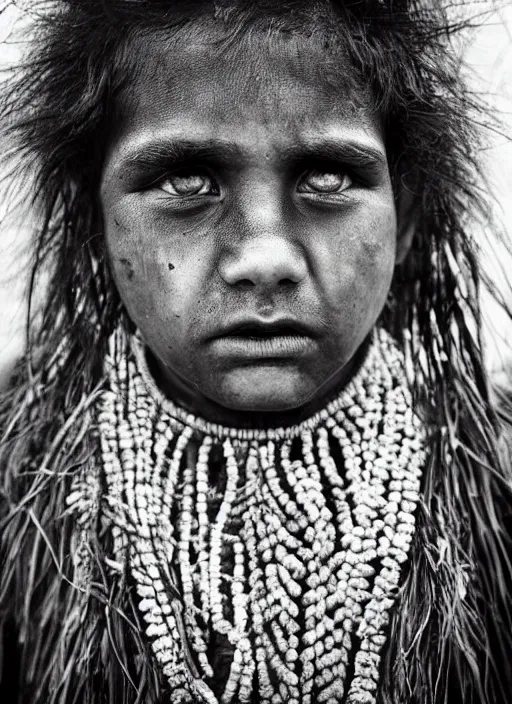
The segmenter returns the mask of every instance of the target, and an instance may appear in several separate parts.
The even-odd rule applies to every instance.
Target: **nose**
[[[283,285],[298,284],[307,274],[307,265],[301,250],[296,244],[283,237],[268,234],[249,238],[241,243],[222,260],[219,267],[220,273],[225,282],[230,286],[243,285],[252,285],[267,289],[273,289]]]
[[[293,220],[290,205],[287,201],[287,191],[283,186],[280,175],[271,172],[271,166],[266,164],[261,168],[256,168],[248,171],[234,199],[232,216],[226,225],[231,231],[231,236],[219,263],[220,274],[226,283],[231,286],[241,285],[254,286],[267,290],[290,284],[297,284],[307,276],[308,268],[305,249],[297,236],[297,224]]]

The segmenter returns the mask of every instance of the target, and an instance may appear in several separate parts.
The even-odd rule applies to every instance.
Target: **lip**
[[[252,317],[235,320],[227,323],[212,337],[217,338],[228,336],[236,336],[249,338],[254,337],[291,336],[304,336],[312,338],[316,337],[314,330],[309,326],[304,323],[293,318],[278,318],[271,320],[264,319],[257,317]]]
[[[223,356],[250,359],[283,359],[300,356],[312,351],[315,344],[314,340],[315,336],[311,329],[302,323],[290,318],[282,318],[269,321],[258,318],[245,319],[229,323],[212,339],[211,343],[217,353]]]
[[[263,337],[259,338],[232,335],[218,338],[211,343],[219,355],[240,358],[263,359],[283,359],[300,356],[311,350],[314,344],[312,338],[298,335]]]

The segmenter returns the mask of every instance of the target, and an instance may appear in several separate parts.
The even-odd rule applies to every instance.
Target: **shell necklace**
[[[114,548],[110,565],[125,566],[135,583],[146,634],[171,692],[171,703],[374,704],[377,696],[380,660],[390,614],[414,532],[414,511],[419,498],[421,471],[425,460],[423,432],[413,410],[405,376],[403,356],[385,330],[375,330],[363,364],[341,394],[322,410],[297,426],[260,430],[229,428],[192,416],[162,396],[151,379],[141,341],[118,331],[112,336],[107,363],[108,387],[102,393],[98,413],[102,460]],[[221,693],[214,693],[211,642],[220,637],[232,647],[232,657]]]

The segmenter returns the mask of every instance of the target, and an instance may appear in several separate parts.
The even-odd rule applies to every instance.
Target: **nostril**
[[[279,285],[293,285],[297,283],[292,279],[288,278],[284,278],[279,280]]]
[[[254,282],[247,278],[240,280],[236,282],[236,285],[241,288],[251,288],[255,286]]]

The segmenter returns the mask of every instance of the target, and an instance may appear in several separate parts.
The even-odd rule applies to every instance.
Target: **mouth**
[[[282,323],[263,323],[247,322],[236,325],[232,327],[223,334],[226,336],[233,337],[246,337],[252,339],[262,339],[274,337],[285,337],[312,336],[303,327],[298,324]]]
[[[299,323],[284,321],[267,322],[255,321],[245,321],[227,328],[213,340],[213,345],[219,354],[238,358],[255,359],[283,359],[301,356],[310,351],[314,344],[313,334]]]

